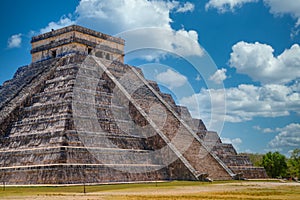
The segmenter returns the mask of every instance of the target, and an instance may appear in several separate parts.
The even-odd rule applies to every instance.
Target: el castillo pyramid
[[[176,105],[171,95],[162,93],[156,82],[145,79],[141,70],[135,67],[124,64],[124,40],[75,25],[36,36],[32,38],[32,63],[19,68],[12,79],[5,82],[0,88],[0,181],[10,184],[60,184],[93,183],[130,182],[163,180],[202,180],[208,177],[214,180],[227,180],[242,176],[246,178],[265,178],[266,174],[263,168],[254,167],[247,156],[239,156],[232,145],[222,143],[216,132],[208,131],[201,120],[192,118],[187,108]]]

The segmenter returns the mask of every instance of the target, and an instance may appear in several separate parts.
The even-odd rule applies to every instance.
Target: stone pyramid
[[[32,38],[32,63],[18,69],[13,78],[0,86],[0,180],[8,184],[60,184],[93,183],[128,182],[163,180],[204,180],[207,176],[215,180],[226,180],[235,178],[242,175],[247,178],[262,178],[266,177],[265,169],[254,167],[247,157],[238,155],[231,144],[223,144],[217,133],[208,131],[201,120],[192,118],[187,108],[176,105],[171,95],[162,93],[156,82],[145,79],[141,70],[135,67],[124,64],[124,40],[75,25],[36,36]]]

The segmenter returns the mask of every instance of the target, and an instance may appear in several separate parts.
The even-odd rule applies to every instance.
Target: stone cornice
[[[99,32],[86,28],[76,25],[72,25],[67,27],[42,34],[32,37],[31,43],[33,43],[42,40],[52,37],[54,37],[65,33],[74,31],[86,34],[103,39],[109,41],[117,43],[124,45],[125,43],[125,41],[123,39],[114,37],[103,33]]]

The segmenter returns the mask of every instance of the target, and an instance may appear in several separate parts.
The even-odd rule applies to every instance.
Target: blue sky
[[[123,37],[126,41],[126,54],[125,61],[130,64],[141,67],[148,79],[156,80],[160,85],[162,90],[172,94],[178,104],[186,105],[190,110],[193,116],[202,118],[209,129],[218,131],[223,141],[233,143],[239,152],[264,153],[268,151],[279,151],[287,155],[290,150],[300,147],[300,45],[300,0],[222,0],[166,1],[128,0],[124,1],[110,0],[87,0],[69,1],[53,0],[49,1],[27,0],[15,0],[13,1],[1,1],[0,12],[1,17],[0,52],[0,84],[11,78],[18,67],[29,64],[31,60],[30,53],[30,40],[32,36],[54,29],[73,24],[81,25],[105,33]]]

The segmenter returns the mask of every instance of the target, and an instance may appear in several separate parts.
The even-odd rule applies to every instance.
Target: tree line
[[[264,167],[268,176],[272,178],[276,178],[280,177],[285,178],[300,178],[300,149],[297,148],[292,151],[291,156],[292,157],[288,158],[282,154],[278,152],[269,152],[265,154],[257,154],[245,153],[241,153],[241,155],[247,155],[250,159],[254,166]]]

